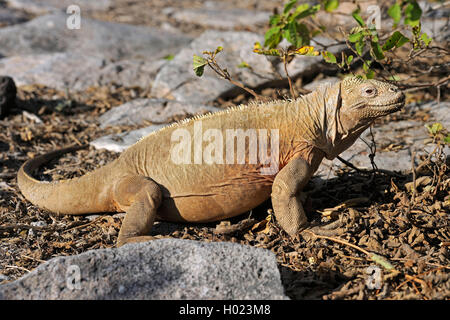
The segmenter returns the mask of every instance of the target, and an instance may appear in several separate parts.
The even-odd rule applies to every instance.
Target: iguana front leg
[[[279,171],[274,180],[271,197],[275,216],[281,227],[291,236],[293,236],[299,232],[301,228],[306,226],[308,223],[299,195],[302,190],[306,185],[313,173],[310,165],[303,158],[297,158],[292,160],[283,168]]]
[[[114,199],[121,209],[126,210],[126,215],[122,223],[117,242],[118,247],[127,243],[148,241],[155,238],[148,235],[156,217],[156,212],[162,201],[162,193],[160,187],[152,180],[146,177],[140,176],[130,176],[121,179],[117,182],[114,188]]]

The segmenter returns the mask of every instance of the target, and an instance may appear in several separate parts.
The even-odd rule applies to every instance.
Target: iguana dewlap
[[[104,212],[126,212],[118,240],[118,245],[130,242],[149,240],[148,234],[155,220],[194,222],[209,222],[236,216],[255,207],[271,197],[275,216],[281,227],[292,236],[308,223],[298,195],[316,170],[324,157],[332,159],[353,144],[359,136],[376,118],[399,110],[404,104],[404,94],[393,85],[385,82],[350,77],[332,86],[325,86],[314,92],[292,101],[276,101],[237,107],[216,113],[185,120],[150,134],[126,150],[114,161],[82,177],[54,182],[42,182],[32,178],[31,173],[44,163],[57,156],[78,148],[69,148],[43,155],[27,161],[18,172],[18,185],[25,197],[35,205],[59,214],[80,214]]]

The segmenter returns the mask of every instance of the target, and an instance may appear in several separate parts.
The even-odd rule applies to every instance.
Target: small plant
[[[433,141],[433,143],[440,143],[449,144],[450,146],[450,132],[446,129],[445,129],[441,123],[437,122],[438,123],[434,123],[430,126],[431,125],[425,125],[426,129],[427,128],[428,132],[431,137]]]
[[[254,96],[256,99],[263,100],[266,98],[259,95],[253,90],[247,87],[241,83],[235,80],[233,80],[227,69],[220,67],[216,60],[216,55],[222,51],[224,47],[220,46],[213,51],[203,51],[204,57],[199,56],[194,54],[193,61],[193,69],[196,75],[200,77],[203,75],[205,66],[209,66],[216,74],[225,79],[231,83],[241,88]],[[249,66],[244,62],[239,66],[244,67]]]
[[[348,35],[343,32],[348,46],[359,60],[363,61],[363,69],[365,74],[365,78],[374,78],[375,73],[372,67],[376,61],[385,70],[386,58],[386,54],[390,53],[401,47],[407,43],[411,43],[414,51],[427,48],[430,44],[432,40],[426,33],[422,33],[420,20],[422,12],[416,0],[408,0],[397,2],[388,8],[388,15],[394,20],[394,28],[398,28],[403,16],[404,20],[404,28],[411,28],[413,37],[408,39],[400,30],[395,30],[383,41],[375,25],[365,23],[360,14],[359,8],[351,14],[359,26],[352,29]],[[347,57],[343,54],[339,63],[332,53],[325,51],[323,55],[326,62],[335,64],[344,71],[348,71],[354,58],[353,54]],[[390,79],[395,81],[399,78],[391,74]],[[368,58],[365,58],[365,52],[367,48],[370,54]]]

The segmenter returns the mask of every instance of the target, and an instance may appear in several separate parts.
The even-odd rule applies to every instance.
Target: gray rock
[[[9,8],[0,8],[0,27],[3,27],[20,23],[22,23],[29,20],[29,16],[23,12]]]
[[[429,111],[431,115],[433,120],[436,122],[441,122],[444,127],[445,128],[449,129],[450,127],[450,102],[446,101],[441,102],[439,103],[435,101],[431,101],[433,102],[426,103],[421,106],[418,107],[420,108]]]
[[[56,11],[64,11],[71,5],[77,5],[80,7],[82,15],[84,11],[101,10],[107,10],[111,4],[111,0],[94,0],[96,1],[88,0],[6,0],[9,7],[20,9],[37,14],[42,14],[51,12]]]
[[[422,10],[422,17],[425,18],[447,18],[450,14],[450,10],[449,6],[444,3],[440,3],[425,1],[418,1],[418,3]]]
[[[136,99],[117,107],[111,109],[98,118],[102,128],[109,126],[120,125],[139,125],[147,121],[154,123],[165,123],[177,117],[182,116],[200,114],[222,110],[222,109],[210,106],[187,103],[180,102],[172,100],[158,99]]]
[[[144,88],[151,86],[152,81],[160,67],[168,61],[163,59],[152,61],[132,59],[130,60],[122,60],[107,64],[106,60],[100,57],[80,54],[62,52],[60,53],[47,53],[41,54],[21,55],[0,59],[0,74],[8,75],[14,78],[18,85],[37,84],[41,84],[61,90],[64,90],[68,88],[72,91],[84,90],[92,86],[102,86],[114,84],[118,86],[123,86],[127,87],[136,86]]]
[[[224,50],[216,57],[220,66],[227,69],[234,79],[241,82],[250,87],[255,87],[267,82],[275,80],[275,76],[270,62],[264,56],[255,54],[252,51],[254,42],[263,40],[261,36],[248,32],[235,32],[207,31],[192,42],[188,47],[182,50],[166,65],[159,71],[152,88],[152,95],[159,98],[167,98],[195,103],[206,104],[231,92],[235,87],[225,80],[221,79],[209,68],[205,68],[205,74],[200,78],[193,73],[192,62],[194,54],[201,55],[204,50],[214,50],[219,46],[223,46]],[[254,71],[247,68],[239,68],[238,65],[242,62],[246,62],[252,67]]]
[[[423,19],[421,22],[421,32],[425,33],[432,38],[434,42],[439,41],[450,41],[450,26],[448,18],[443,18],[441,19]]]
[[[271,13],[269,12],[261,12],[243,9],[221,8],[186,8],[182,9],[166,8],[165,12],[169,14],[177,22],[194,24],[206,27],[211,27],[215,29],[225,29],[230,30],[238,28],[263,26],[268,23]]]
[[[93,250],[74,256],[54,258],[18,280],[0,286],[0,299],[288,299],[284,294],[276,261],[275,255],[269,250],[225,242],[207,243],[187,240],[171,239],[163,239],[142,243],[130,244],[117,249],[107,249]]]
[[[69,52],[73,54],[81,54],[114,60],[127,59],[138,59],[155,60],[176,52],[190,42],[190,38],[184,35],[171,33],[158,29],[99,21],[87,18],[81,18],[81,29],[68,29],[66,25],[67,15],[63,13],[54,14],[37,17],[29,22],[0,29],[0,54],[4,56],[64,52]]]
[[[218,54],[216,59],[221,67],[228,70],[233,79],[241,82],[248,87],[252,88],[263,86],[275,85],[281,81],[274,70],[285,76],[284,68],[278,60],[272,59],[272,62],[265,56],[253,53],[253,46],[256,41],[263,42],[262,36],[248,32],[237,32],[207,31],[191,43],[189,47],[182,50],[166,65],[159,71],[152,88],[152,94],[159,98],[165,98],[206,104],[218,98],[232,94],[237,88],[221,78],[207,67],[205,69],[205,74],[200,78],[195,75],[192,69],[192,59],[194,54],[200,55],[205,50],[214,50],[219,46],[224,46],[224,51]],[[300,56],[292,61],[288,66],[289,76],[296,77],[311,74],[319,70],[319,62],[323,61],[321,57],[314,57]],[[332,46],[329,50],[335,53],[340,52],[345,46]],[[321,43],[330,44],[331,40],[322,37],[318,37]],[[242,62],[246,62],[251,68],[239,68],[238,65]],[[312,45],[320,46],[312,41]],[[274,69],[272,63],[277,64]]]
[[[158,130],[167,125],[165,124],[158,125],[154,125],[135,130],[129,132],[125,132],[118,134],[113,134],[102,137],[97,139],[90,142],[90,145],[98,149],[104,149],[115,152],[121,152],[123,151],[138,141],[142,138],[154,131]]]
[[[8,281],[9,279],[9,277],[3,274],[0,274],[0,283],[4,281]]]

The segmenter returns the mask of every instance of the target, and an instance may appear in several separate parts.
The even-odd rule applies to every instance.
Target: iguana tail
[[[113,184],[109,182],[111,175],[111,166],[107,165],[96,170],[81,177],[65,180],[48,182],[35,180],[30,174],[42,165],[66,153],[71,152],[87,147],[87,145],[74,146],[50,152],[46,154],[36,157],[25,162],[20,169],[17,176],[18,186],[22,193],[29,201],[35,205],[48,210],[52,212],[64,214],[78,214],[115,211],[111,199],[111,191]]]

